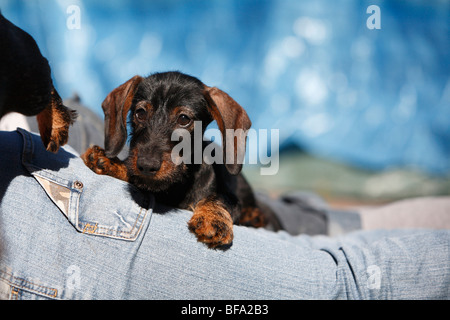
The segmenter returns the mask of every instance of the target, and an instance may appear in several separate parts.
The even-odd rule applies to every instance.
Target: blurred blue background
[[[0,0],[0,7],[5,17],[32,35],[51,64],[55,85],[62,97],[67,98],[77,91],[84,103],[102,117],[101,103],[110,91],[136,74],[145,75],[159,71],[177,70],[196,76],[208,85],[218,87],[227,92],[247,110],[255,129],[280,129],[281,148],[296,146],[311,154],[372,170],[391,168],[410,168],[434,175],[449,175],[450,169],[450,1],[427,0],[421,1],[310,0],[306,1],[270,0],[200,0],[192,1],[170,0],[137,1],[113,0],[92,1],[74,0]],[[367,6],[375,4],[381,8],[381,30],[367,29],[366,22],[371,15],[366,12]],[[72,29],[66,25],[73,20],[73,11],[67,11],[72,4],[80,8],[80,29]]]

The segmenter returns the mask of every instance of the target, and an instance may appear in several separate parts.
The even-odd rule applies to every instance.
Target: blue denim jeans
[[[110,177],[96,175],[83,165],[82,160],[67,148],[61,149],[57,155],[45,151],[38,136],[22,130],[14,132],[0,132],[0,243],[0,297],[6,299],[450,299],[450,231],[417,230],[357,231],[339,237],[292,235],[286,233],[235,226],[235,236],[232,247],[227,250],[211,250],[197,240],[187,227],[191,212],[161,207],[151,198],[145,198],[128,184]]]

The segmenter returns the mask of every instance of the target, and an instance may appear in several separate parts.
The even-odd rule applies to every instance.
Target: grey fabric
[[[302,234],[315,235],[321,234],[323,235],[328,233],[328,222],[326,204],[317,196],[313,194],[304,192],[296,192],[283,195],[278,198],[272,198],[268,195],[258,191],[256,194],[258,202],[268,206],[275,213],[283,228],[292,235]]]

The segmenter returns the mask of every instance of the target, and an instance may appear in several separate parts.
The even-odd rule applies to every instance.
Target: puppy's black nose
[[[161,161],[157,159],[138,159],[137,163],[137,167],[140,172],[145,175],[152,175],[156,173],[161,167]]]

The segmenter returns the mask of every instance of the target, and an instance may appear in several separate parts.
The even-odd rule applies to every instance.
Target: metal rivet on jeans
[[[77,180],[77,181],[74,182],[74,188],[79,189],[79,190],[83,188],[83,183]]]

